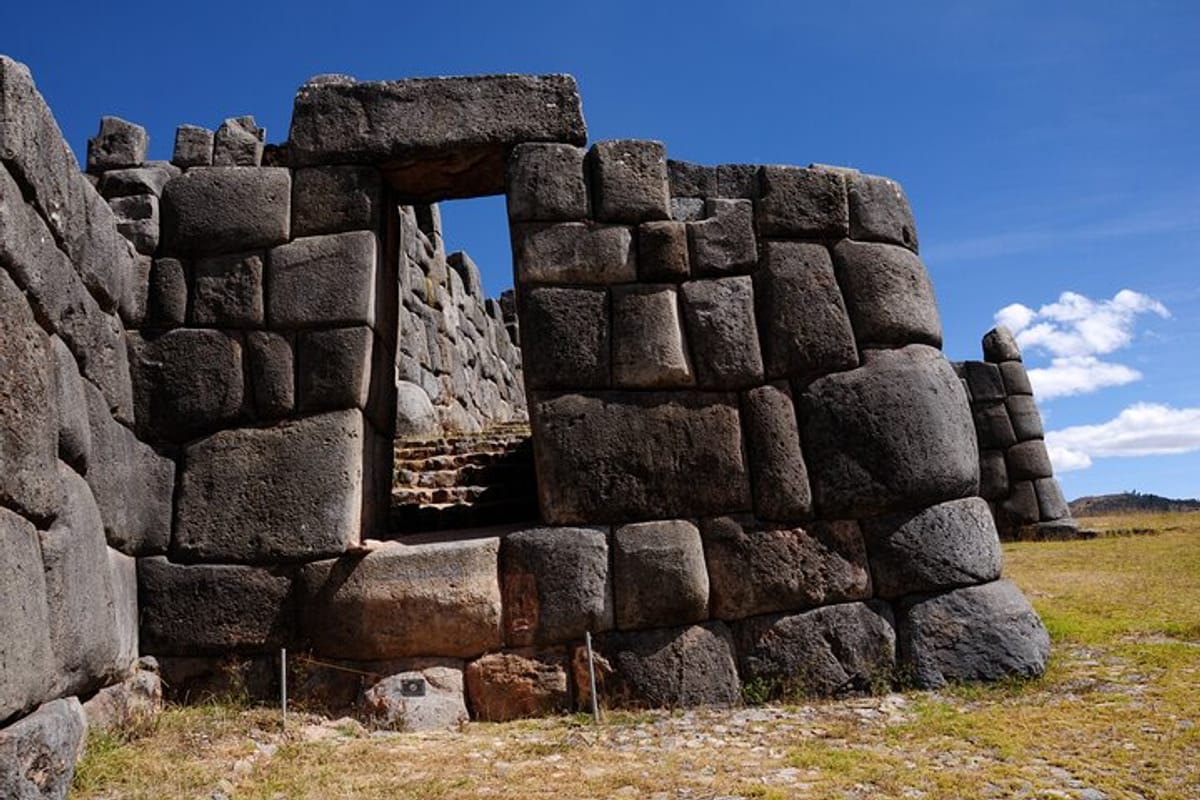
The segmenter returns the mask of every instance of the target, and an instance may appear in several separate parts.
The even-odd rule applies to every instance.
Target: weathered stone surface
[[[987,500],[998,501],[1008,497],[1009,487],[1005,457],[1003,450],[983,450],[980,454],[980,496]]]
[[[915,685],[921,688],[939,688],[951,682],[999,679],[1005,677],[1036,677],[1044,672],[1050,648],[1049,637],[1039,618],[1019,589],[1007,580],[989,583],[934,595],[914,596],[903,600],[896,609],[900,658],[902,667]]]
[[[1008,395],[1033,395],[1032,385],[1023,363],[1015,361],[1009,361],[998,364],[1002,376],[1005,390]]]
[[[622,388],[670,388],[693,384],[691,365],[684,340],[676,288],[668,285],[639,284],[614,288],[612,292],[612,377],[614,386]]]
[[[113,609],[115,621],[116,666],[117,674],[121,674],[137,661],[139,652],[138,628],[139,624],[139,615],[137,575],[137,559],[108,546],[107,551],[108,573],[113,599]]]
[[[477,719],[500,722],[523,718],[540,717],[563,713],[570,710],[570,697],[566,667],[567,659],[564,651],[526,649],[486,655],[466,667],[466,685],[472,711]]]
[[[161,196],[163,188],[168,181],[181,173],[179,168],[167,162],[155,161],[139,167],[106,171],[100,179],[99,190],[101,196],[107,199],[139,195],[148,195]]]
[[[596,220],[631,223],[670,219],[669,204],[670,196],[665,147],[661,142],[645,140],[611,140],[595,143],[587,154],[591,169],[592,190],[595,201],[594,213]]]
[[[5,272],[0,270],[0,373],[4,377],[0,392],[0,468],[0,504],[10,507],[37,521],[50,520],[56,512],[59,497],[56,461],[59,435],[58,397],[54,356],[49,339],[37,323],[22,293]]]
[[[75,193],[78,198],[67,233],[66,251],[77,269],[84,284],[105,312],[111,312],[116,309],[133,270],[134,255],[129,242],[135,244],[140,252],[148,254],[153,252],[159,240],[159,223],[158,200],[152,195],[140,195],[137,200],[130,198],[114,199],[112,208],[85,180]],[[81,179],[76,175],[76,184]]]
[[[175,259],[163,258],[154,261],[150,274],[148,305],[148,318],[149,326],[155,328],[171,328],[183,325],[186,318],[188,293],[186,272],[181,262]]]
[[[753,204],[747,200],[707,199],[705,209],[706,215],[704,219],[687,223],[690,261],[692,274],[698,277],[709,276],[721,276],[748,271],[756,263],[758,256],[754,228]]]
[[[1051,477],[1038,479],[1033,482],[1037,498],[1040,518],[1044,521],[1053,521],[1070,517],[1070,510],[1057,480]]]
[[[153,258],[138,254],[118,306],[119,315],[126,328],[140,329],[147,325],[147,316],[149,296],[150,277],[153,266]]]
[[[632,232],[630,227],[579,223],[513,225],[512,231],[514,262],[518,282],[523,285],[536,283],[605,284],[633,282],[637,278]]]
[[[515,221],[575,221],[588,219],[589,213],[589,195],[585,174],[585,149],[567,144],[553,143],[530,143],[516,145],[508,161],[506,187],[506,196],[509,219]]]
[[[721,164],[716,168],[717,172],[718,196],[724,198],[731,198],[754,199],[760,195],[759,166],[752,164]]]
[[[1015,481],[1053,477],[1053,470],[1044,441],[1040,440],[1032,440],[1019,443],[1009,448],[1006,453],[1006,461],[1010,479]]]
[[[861,517],[915,508],[977,494],[979,471],[975,433],[965,392],[949,363],[936,350],[918,345],[896,350],[866,351],[864,365],[859,369],[818,379],[808,386],[797,400],[808,469],[817,511],[826,517]]]
[[[530,413],[539,435],[533,439],[543,519],[552,524],[603,523],[717,514],[750,508],[749,480],[743,456],[737,402],[734,396],[644,392],[637,393],[534,395]]]
[[[289,572],[278,569],[221,564],[185,565],[172,563],[162,556],[139,559],[138,574],[141,617],[140,641],[143,650],[158,655],[192,655],[240,652],[270,651],[289,643],[293,621],[293,578]]]
[[[647,706],[671,708],[702,706],[733,706],[739,704],[741,696],[731,635],[725,625],[718,621],[689,627],[615,633],[598,641],[597,676],[598,694],[608,708]],[[581,647],[574,660],[576,695],[583,706],[590,699],[586,660],[580,658]]]
[[[999,326],[989,331],[982,339],[982,347],[985,360],[994,363],[1001,363],[1007,361],[1021,361],[1021,351],[1012,333],[1007,327]]]
[[[103,688],[82,705],[89,732],[106,732],[116,735],[136,729],[144,729],[152,724],[162,710],[163,700],[162,679],[156,671],[138,668],[124,682]]]
[[[935,591],[998,580],[1001,570],[1001,553],[994,521],[986,502],[979,498],[965,498],[936,505],[917,513],[907,513],[868,520],[861,522],[876,594],[889,599],[912,593]]]
[[[271,250],[268,255],[268,283],[267,310],[270,327],[279,329],[358,324],[375,325],[375,279],[378,248],[376,235],[368,230],[324,236],[301,238]]]
[[[973,418],[978,439],[979,447],[986,449],[1001,449],[1009,447],[1017,441],[1006,406],[1003,402],[993,402],[983,405],[977,405],[972,411]]]
[[[812,499],[798,431],[794,405],[786,386],[765,385],[747,392],[743,397],[742,410],[752,481],[755,513],[761,520],[792,521],[807,518],[812,510]]]
[[[304,412],[346,408],[365,408],[370,386],[373,345],[373,333],[369,327],[358,327],[302,332],[297,338],[298,409]]]
[[[755,277],[757,316],[762,332],[763,353],[768,379],[791,377],[802,378],[851,369],[859,364],[852,326],[836,278],[828,250],[821,245],[792,242],[767,242],[764,251],[764,264]]]
[[[173,329],[152,339],[130,334],[129,345],[136,411],[136,429],[141,439],[149,441],[185,441],[238,417],[242,410],[244,395],[241,345],[238,340],[218,330]]]
[[[717,167],[701,165],[677,160],[668,159],[667,163],[669,176],[670,194],[674,197],[700,198],[719,196]]]
[[[1011,477],[1010,482],[1011,489],[1007,497],[1000,502],[998,515],[1003,521],[1006,535],[1012,532],[1013,528],[1038,522],[1040,518],[1040,510],[1034,482],[1029,480],[1018,480]]]
[[[395,427],[395,438],[422,438],[431,436],[441,430],[437,414],[427,393],[419,386],[407,381],[398,381],[396,386],[397,404]]]
[[[848,180],[850,219],[850,238],[860,241],[878,241],[904,246],[914,252],[918,251],[918,238],[911,208],[902,187],[894,181],[883,177],[857,173]]]
[[[464,693],[464,674],[461,661],[428,661],[413,663],[412,668],[386,677],[364,690],[360,710],[374,726],[392,730],[411,732],[458,729],[469,720]],[[423,683],[423,692],[419,694],[408,689],[416,681]]]
[[[285,168],[213,167],[191,170],[165,184],[162,199],[162,244],[165,252],[182,255],[202,255],[265,248],[286,242],[289,238],[291,186],[290,172]]]
[[[73,355],[59,337],[52,335],[49,339],[54,359],[58,436],[58,457],[82,473],[86,472],[91,450],[91,432],[88,420],[87,403],[82,379]]]
[[[51,646],[54,657],[55,696],[83,694],[120,675],[127,664],[119,664],[115,606],[102,518],[86,481],[61,462],[58,469],[63,499],[62,510],[50,529],[39,534],[45,572]]]
[[[224,430],[186,447],[184,454],[171,557],[183,561],[273,562],[310,559],[338,555],[358,540],[362,525],[364,423],[359,410],[328,413],[284,423],[271,428]]]
[[[176,166],[182,169],[200,166],[211,166],[213,157],[214,135],[212,131],[204,128],[192,125],[181,125],[176,130],[172,162]]]
[[[293,174],[291,235],[295,238],[355,230],[378,230],[382,211],[383,180],[379,171],[372,167],[348,165],[344,166],[320,166],[296,170]]]
[[[114,116],[106,116],[101,118],[98,135],[88,140],[87,151],[87,171],[93,173],[113,169],[139,166],[144,162],[148,144],[148,135],[143,127]]]
[[[257,125],[252,115],[226,119],[218,129],[214,137],[213,156],[213,166],[235,166],[258,167],[262,162],[265,134],[265,130]]]
[[[54,660],[49,637],[50,621],[42,559],[37,531],[32,524],[7,509],[0,508],[0,583],[5,589],[0,595],[0,628],[5,632],[0,638],[0,719],[5,719],[20,711],[31,708],[49,695],[54,681]]]
[[[940,347],[942,339],[940,317],[928,273],[918,256],[904,248],[886,244],[864,243],[842,240],[832,250],[838,282],[842,289],[850,319],[860,348],[867,345],[899,345],[919,343]]]
[[[289,140],[292,157],[297,165],[341,163],[380,164],[390,171],[389,181],[408,199],[442,199],[503,193],[506,163],[511,149],[523,142],[558,142],[581,146],[587,139],[577,87],[571,75],[497,75],[447,78],[429,78],[382,82],[360,82],[345,77],[312,79],[297,92]]]
[[[87,727],[86,718],[78,699],[72,697],[47,703],[27,717],[0,731],[0,796],[12,800],[64,800],[71,786],[76,762],[83,752]]]
[[[1040,414],[1036,403],[1032,395],[1016,395],[1008,398],[1005,402],[1014,433],[1018,441],[1025,441],[1033,439],[1040,439],[1045,435]]]
[[[640,279],[644,281],[672,281],[686,279],[689,273],[689,262],[687,232],[687,226],[681,222],[671,221],[652,221],[643,223],[638,227],[638,269]]]
[[[481,273],[478,267],[468,253],[464,251],[457,251],[447,254],[447,264],[461,279],[463,292],[469,297],[482,302],[484,298]]]
[[[501,548],[500,572],[504,603],[505,642],[511,646],[552,644],[582,638],[585,632],[609,631],[613,625],[613,598],[607,528],[550,528],[520,530],[504,538]]]
[[[192,322],[196,325],[229,328],[260,327],[264,322],[264,279],[262,258],[258,253],[220,256],[197,260],[193,266]]]
[[[132,431],[113,420],[99,391],[86,381],[84,385],[92,443],[92,450],[86,479],[100,509],[109,545],[127,554],[136,555],[165,552],[171,531],[172,501],[175,478],[175,463],[157,454],[147,445],[138,440]]]
[[[705,198],[688,198],[672,197],[670,201],[671,221],[687,222],[703,220],[705,216]]]
[[[816,521],[801,527],[755,522],[747,518],[720,517],[700,521],[711,586],[711,612],[714,617],[729,620],[758,614],[801,609],[871,597],[871,584],[862,537],[857,524],[851,521]]]
[[[609,304],[606,290],[548,287],[532,287],[523,290],[520,297],[522,330],[524,335],[523,373],[526,387],[532,390],[557,387],[577,389],[606,388],[610,385],[610,345]]]
[[[761,195],[756,207],[756,216],[760,234],[767,236],[790,237],[845,237],[849,228],[849,214],[845,181],[841,174],[824,170],[782,166],[766,166],[761,168],[759,176]]]
[[[970,393],[972,402],[976,403],[1002,401],[1006,398],[1006,390],[1000,370],[996,365],[985,362],[969,361],[963,363],[963,371]]]
[[[834,604],[798,614],[754,617],[734,626],[742,681],[764,690],[768,699],[793,701],[802,696],[826,697],[858,693],[878,693],[891,688],[895,666],[895,633],[890,609],[884,602]]]
[[[738,389],[760,384],[763,379],[763,365],[754,310],[754,294],[752,280],[748,275],[711,280],[690,281],[682,285],[683,307],[687,338],[691,346],[691,358],[698,384],[703,388]]]
[[[700,533],[696,526],[684,519],[631,524],[617,528],[613,536],[613,558],[615,613],[616,627],[625,630],[673,625],[703,621],[708,617],[709,583]]]
[[[305,565],[302,575],[306,598],[303,614],[305,629],[319,653],[366,660],[420,656],[471,657],[499,648],[501,641],[501,597],[497,568],[500,541],[494,537],[454,540],[378,544],[364,557],[350,557]]]
[[[273,419],[288,415],[294,407],[294,360],[292,347],[289,340],[277,334],[261,331],[254,331],[247,334],[245,342],[248,355],[247,365],[249,385],[257,414],[263,419]]]

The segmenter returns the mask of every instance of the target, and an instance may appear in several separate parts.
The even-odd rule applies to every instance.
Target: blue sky
[[[1021,325],[1027,363],[1035,372],[1051,446],[1067,496],[1135,489],[1174,496],[1200,497],[1200,54],[1200,4],[1192,2],[929,2],[563,3],[234,3],[215,0],[200,5],[124,2],[105,10],[93,3],[7,3],[0,33],[0,51],[27,63],[78,154],[104,114],[123,116],[149,128],[152,157],[169,158],[175,125],[186,122],[215,127],[227,116],[254,114],[272,142],[285,140],[294,90],[313,73],[346,72],[363,79],[494,72],[570,72],[579,79],[591,139],[630,137],[664,139],[673,157],[704,162],[835,163],[890,176],[905,185],[916,215],[923,252],[940,301],[949,357],[977,357],[979,339],[997,317]],[[467,248],[482,267],[490,294],[511,284],[503,203],[495,198],[446,204],[443,213],[450,246]]]

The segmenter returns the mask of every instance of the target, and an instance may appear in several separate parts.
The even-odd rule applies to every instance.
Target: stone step
[[[534,484],[531,464],[525,462],[517,463],[501,462],[485,466],[479,465],[468,465],[459,469],[432,470],[426,471],[406,469],[397,469],[393,481],[394,487],[423,488],[447,488],[457,486],[484,485],[530,485]]]

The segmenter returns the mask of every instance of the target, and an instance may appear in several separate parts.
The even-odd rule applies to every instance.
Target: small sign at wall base
[[[427,685],[425,679],[419,678],[407,678],[402,680],[400,690],[402,697],[424,697],[426,694],[426,689]]]

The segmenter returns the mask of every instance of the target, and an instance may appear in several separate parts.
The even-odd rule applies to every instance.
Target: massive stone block
[[[86,473],[92,445],[86,398],[83,382],[73,355],[59,337],[51,336],[50,341],[54,359],[58,432],[58,457],[82,473]]]
[[[760,169],[761,198],[757,201],[756,216],[760,234],[771,237],[844,237],[849,231],[849,214],[845,180],[839,172],[786,166],[767,166]]]
[[[354,230],[379,230],[383,205],[383,180],[379,171],[372,167],[348,165],[312,167],[296,170],[293,177],[291,235],[298,238],[315,235],[339,233]]]
[[[501,598],[497,569],[500,541],[495,538],[476,538],[457,541],[377,544],[367,556],[348,556],[338,560],[308,564],[302,569],[304,630],[313,647],[320,653],[353,659],[372,660],[424,656],[473,657],[501,646]]]
[[[1052,477],[1038,479],[1033,482],[1038,504],[1040,518],[1043,522],[1070,518],[1071,514],[1068,504],[1056,479]]]
[[[610,345],[609,302],[606,290],[548,287],[530,287],[520,293],[521,312],[520,317],[524,343],[523,374],[526,387],[532,390],[548,388],[571,388],[578,389],[607,388],[610,384]]]
[[[898,350],[866,351],[864,365],[858,369],[821,378],[809,385],[797,400],[805,453],[817,511],[825,516],[858,518],[924,506],[977,493],[979,470],[975,433],[964,388],[947,361],[935,349],[914,345]]]
[[[973,403],[979,403],[1003,401],[1007,394],[1006,388],[999,367],[990,363],[974,361],[967,361],[961,365],[970,393],[970,397]]]
[[[754,231],[753,204],[747,200],[707,199],[705,208],[706,217],[702,220],[690,222],[686,225],[689,242],[689,256],[692,274],[698,277],[728,275],[747,271],[757,262],[758,254]]]
[[[905,248],[886,244],[864,243],[842,240],[832,250],[838,279],[859,346],[920,343],[941,347],[941,325],[931,281],[920,258]]]
[[[754,293],[751,279],[748,275],[712,280],[690,281],[682,285],[683,311],[692,360],[698,384],[703,388],[738,389],[760,384],[763,378],[763,365],[754,310]]]
[[[201,255],[243,251],[270,247],[288,241],[290,228],[291,177],[286,168],[213,167],[189,170],[166,184],[163,191],[161,210],[163,249],[168,253],[182,255]]]
[[[708,617],[709,582],[700,533],[696,526],[686,520],[668,520],[627,525],[616,529],[613,536],[613,561],[616,626],[624,630],[682,624],[702,621]]]
[[[1050,646],[1049,637],[1039,618],[1019,589],[1007,580],[932,595],[919,595],[906,598],[897,606],[898,643],[902,668],[918,688],[939,688],[947,683],[978,680],[996,680],[1007,676],[1034,677],[1044,673]]]
[[[744,394],[742,410],[751,472],[755,512],[760,519],[783,521],[801,520],[809,516],[812,509],[811,491],[801,447],[793,402],[787,389],[767,384]]]
[[[599,221],[632,223],[670,219],[669,202],[670,197],[665,149],[661,142],[642,140],[612,140],[595,143],[589,152],[595,217]]]
[[[228,328],[246,328],[261,327],[264,322],[264,269],[260,253],[221,256],[197,260],[193,265],[192,321],[195,325]]]
[[[507,170],[506,196],[509,219],[513,221],[562,221],[583,220],[589,217],[590,204],[588,188],[585,176],[585,150],[568,144],[546,143],[517,144],[510,157]]]
[[[860,241],[878,241],[904,246],[914,252],[918,250],[917,232],[910,205],[902,188],[898,183],[887,178],[859,173],[848,179],[850,219],[850,238]]]
[[[979,446],[983,449],[1003,449],[1015,444],[1017,440],[1006,406],[1003,402],[994,402],[984,405],[976,405],[972,411]]]
[[[998,580],[1001,570],[1001,551],[993,517],[985,501],[979,498],[965,498],[936,505],[917,513],[907,513],[868,520],[861,522],[877,596],[895,599],[906,594],[935,591]]]
[[[577,87],[569,75],[496,75],[361,83],[345,76],[323,76],[310,80],[296,94],[289,140],[291,155],[297,165],[344,163],[377,165],[386,169],[389,179],[406,200],[418,201],[503,193],[507,156],[517,144],[525,142],[559,142],[581,146],[587,139]]]
[[[798,696],[837,696],[854,693],[878,693],[891,687],[895,665],[895,633],[890,609],[884,602],[834,604],[798,614],[755,617],[733,626],[742,680],[762,687],[770,699],[794,700]]]
[[[364,423],[360,411],[346,410],[290,421],[271,428],[226,430],[187,446],[184,456],[171,557],[185,561],[274,562],[312,559],[340,554],[359,539],[362,524]]]
[[[1045,435],[1040,414],[1035,401],[1032,395],[1014,395],[1005,401],[1006,408],[1017,440],[1024,441],[1035,439],[1040,439]]]
[[[278,569],[230,565],[184,565],[172,563],[162,556],[139,559],[138,574],[141,617],[140,641],[143,651],[157,655],[226,655],[232,652],[272,652],[291,641],[294,613],[293,578],[290,572]]]
[[[1006,393],[1010,395],[1033,395],[1032,385],[1024,365],[1018,361],[1010,361],[999,364],[999,368],[1001,372]]]
[[[647,393],[535,394],[531,404],[535,454],[543,519],[552,524],[603,523],[716,514],[750,508],[749,480],[743,455],[736,397],[729,394]]]
[[[371,328],[359,326],[350,328],[301,332],[297,338],[298,409],[303,412],[366,407],[370,386],[374,337]]]
[[[48,695],[54,682],[54,659],[50,644],[50,619],[47,601],[46,585],[37,531],[32,524],[7,509],[0,508],[0,584],[5,588],[0,594],[0,629],[5,632],[0,638],[0,721],[16,713],[33,707]]]
[[[754,279],[758,321],[762,337],[764,359],[768,378],[804,378],[855,368],[859,363],[852,327],[836,278],[828,250],[822,245],[791,242],[769,242],[765,244],[763,265]]]
[[[633,282],[637,278],[635,252],[631,228],[625,226],[601,225],[580,222],[523,224],[512,226],[513,261],[518,284],[608,284]]]
[[[84,751],[87,722],[83,709],[77,698],[72,697],[47,703],[27,717],[0,731],[0,796],[14,800],[60,800],[66,797],[71,786],[76,763]]]
[[[1006,454],[1006,459],[1009,476],[1013,481],[1049,478],[1053,476],[1052,467],[1044,441],[1036,439],[1019,443],[1009,448]]]
[[[1003,450],[980,450],[980,496],[986,500],[999,501],[1007,497],[1009,493],[1009,485],[1004,454]]]
[[[690,361],[684,341],[677,291],[672,285],[638,285],[613,288],[612,293],[612,378],[614,386],[620,388],[670,388],[690,385],[693,381]]]
[[[534,528],[513,533],[504,538],[501,548],[500,574],[504,601],[504,627],[506,644],[517,646],[553,644],[582,638],[585,632],[610,630],[613,624],[613,599],[607,530],[602,528]]]
[[[373,326],[375,321],[377,248],[377,236],[371,231],[358,231],[339,234],[301,238],[271,250],[268,255],[268,278],[267,311],[269,325],[276,329],[360,324]]]
[[[858,526],[852,521],[812,522],[803,527],[756,523],[748,518],[720,517],[700,521],[711,587],[711,610],[714,617],[729,620],[760,614],[801,609],[835,603],[866,599],[871,596],[871,585],[864,546]]]
[[[652,221],[643,223],[638,228],[638,267],[640,279],[647,282],[660,281],[671,281],[685,279],[690,273],[686,224],[674,221]]]

